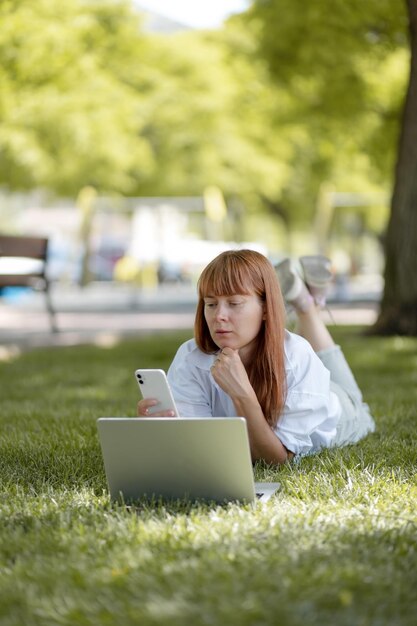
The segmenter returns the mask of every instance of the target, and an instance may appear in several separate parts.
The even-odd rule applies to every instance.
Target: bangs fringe
[[[254,287],[254,277],[250,267],[242,263],[237,259],[232,256],[225,256],[219,263],[216,258],[205,270],[198,281],[198,287],[199,297],[203,298],[211,295],[216,296],[240,294],[243,295],[250,295]]]

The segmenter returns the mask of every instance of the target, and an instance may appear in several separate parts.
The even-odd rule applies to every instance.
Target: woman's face
[[[204,298],[204,314],[211,337],[217,346],[221,349],[228,347],[239,350],[241,358],[249,357],[256,344],[256,340],[264,319],[264,304],[255,293],[247,295],[237,294],[226,296],[214,296],[209,295]]]

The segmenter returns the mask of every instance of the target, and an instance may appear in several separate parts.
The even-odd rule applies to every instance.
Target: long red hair
[[[276,425],[284,405],[287,392],[284,359],[285,309],[279,284],[273,266],[265,256],[253,250],[231,250],[222,253],[209,263],[200,276],[198,283],[198,301],[194,329],[197,346],[204,352],[210,354],[217,352],[219,348],[212,339],[204,315],[204,298],[210,295],[219,296],[257,294],[264,304],[264,321],[257,337],[257,346],[250,363],[246,368],[248,376],[268,423],[272,426]]]

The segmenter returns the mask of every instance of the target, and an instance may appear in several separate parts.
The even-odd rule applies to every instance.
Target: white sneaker
[[[309,256],[303,256],[299,259],[302,270],[305,283],[309,291],[313,297],[316,304],[323,308],[326,304],[326,296],[333,277],[331,269],[331,260],[322,255],[311,255]]]
[[[305,312],[313,305],[314,301],[313,297],[310,293],[305,283],[298,272],[295,264],[291,259],[287,258],[275,266],[275,270],[280,284],[282,294],[285,302],[293,307],[298,312]]]

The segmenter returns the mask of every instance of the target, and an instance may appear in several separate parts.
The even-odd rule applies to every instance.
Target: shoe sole
[[[319,255],[315,256],[304,256],[299,258],[307,287],[325,287],[332,281],[331,262],[327,257]]]
[[[294,289],[296,281],[296,277],[293,272],[291,267],[291,263],[290,259],[286,259],[274,267],[278,278],[283,296],[284,298],[291,297],[291,294]]]

